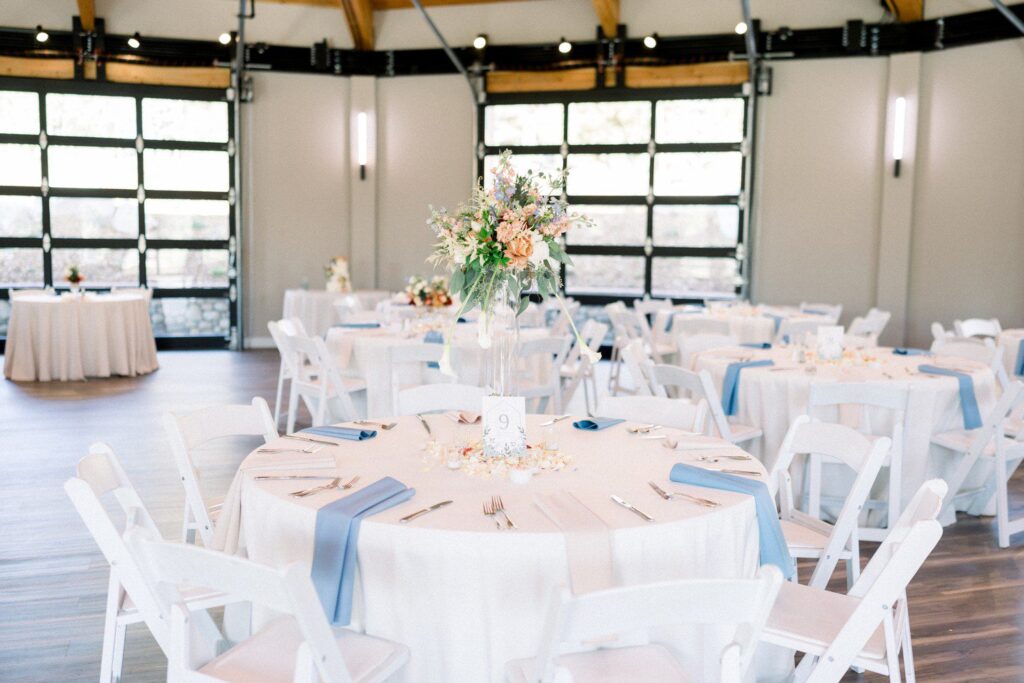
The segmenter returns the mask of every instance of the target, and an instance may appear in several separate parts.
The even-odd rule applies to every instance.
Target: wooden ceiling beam
[[[592,0],[592,2],[605,38],[611,39],[617,35],[618,27],[620,20],[620,4],[619,0]]]
[[[353,41],[356,50],[374,50],[375,39],[372,0],[339,0],[347,21]]]
[[[82,27],[84,30],[90,32],[94,30],[96,14],[95,7],[95,0],[77,0],[77,5]]]
[[[890,13],[901,23],[919,21],[923,20],[924,16],[924,0],[885,0]]]

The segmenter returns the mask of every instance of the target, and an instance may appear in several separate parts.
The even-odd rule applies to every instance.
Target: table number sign
[[[844,329],[842,326],[820,326],[817,330],[817,356],[823,360],[837,360],[841,358],[843,353]]]
[[[526,453],[525,413],[526,415],[525,397],[492,396],[483,398],[482,410],[484,456],[494,458],[518,457]]]

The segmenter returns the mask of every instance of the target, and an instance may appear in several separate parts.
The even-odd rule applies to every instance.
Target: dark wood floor
[[[149,377],[62,384],[0,384],[0,681],[93,681],[97,679],[107,567],[60,487],[92,441],[103,440],[114,448],[164,533],[173,539],[178,532],[183,499],[160,422],[163,412],[219,402],[243,402],[258,394],[271,400],[278,367],[274,352],[164,352],[160,354],[161,370]],[[949,529],[909,590],[918,677],[922,681],[1024,681],[1024,535],[1018,535],[1009,550],[998,549],[991,519],[961,516],[957,525]],[[129,628],[124,681],[162,681],[164,659],[143,626]],[[230,443],[210,455],[204,476],[212,487],[226,487],[234,467],[250,446]],[[1019,515],[1024,512],[1024,478],[1017,477],[1012,489]],[[876,681],[882,677],[850,675],[846,679]]]

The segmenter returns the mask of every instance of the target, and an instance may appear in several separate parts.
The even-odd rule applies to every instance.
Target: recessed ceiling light
[[[748,28],[746,23],[741,21],[735,27],[735,33],[742,35],[746,34]]]
[[[487,46],[488,42],[488,38],[486,34],[478,34],[474,39],[472,44],[475,49],[482,50]]]
[[[567,41],[563,36],[560,41],[558,45],[558,51],[563,54],[567,54],[570,53],[573,47],[571,42]]]
[[[42,43],[48,41],[49,35],[39,24],[35,37],[36,41]]]
[[[138,49],[141,44],[141,35],[137,32],[127,40],[127,44],[130,48],[134,49]]]

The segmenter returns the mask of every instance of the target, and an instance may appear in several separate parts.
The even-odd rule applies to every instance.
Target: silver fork
[[[378,421],[366,420],[357,420],[353,423],[361,425],[376,426],[386,431],[393,428],[398,424],[393,422],[389,423],[382,422]]]
[[[293,492],[289,495],[296,497],[305,497],[321,491],[336,487],[340,483],[340,478],[335,477],[328,483]]]
[[[345,490],[351,489],[361,478],[357,475],[349,481],[343,485],[339,486],[340,489]]]
[[[492,505],[489,505],[487,502],[483,502],[483,514],[491,519],[495,522],[496,526],[499,530],[503,529],[502,525],[496,516],[496,513]]]
[[[503,504],[503,502],[499,495],[492,498],[492,503],[496,512],[500,512],[505,517],[508,528],[513,529],[518,529],[518,528],[509,516]]]

